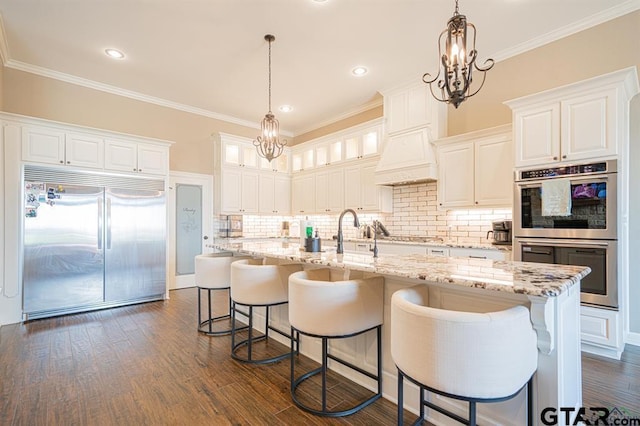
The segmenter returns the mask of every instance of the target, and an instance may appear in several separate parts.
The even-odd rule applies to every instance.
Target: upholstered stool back
[[[492,400],[515,396],[531,378],[537,368],[537,338],[531,323],[528,309],[523,306],[517,306],[497,312],[479,313],[454,311],[429,307],[428,287],[421,285],[394,292],[391,303],[391,352],[393,360],[400,371],[417,383],[432,391],[456,396],[466,400]]]
[[[289,278],[289,319],[292,329],[292,334],[297,333],[321,339],[322,343],[321,367],[295,378],[295,361],[293,355],[291,361],[291,390],[292,398],[298,407],[317,415],[337,417],[353,414],[382,396],[381,377],[381,329],[383,321],[383,308],[384,278],[379,276],[358,279],[340,280],[333,277],[330,269],[315,269],[294,273]],[[329,358],[375,381],[377,385],[377,392],[355,405],[348,408],[330,408],[327,399],[327,382],[326,377]],[[329,352],[328,340],[353,337],[374,330],[377,334],[377,370],[374,374],[350,363]],[[307,402],[303,402],[298,398],[297,389],[304,381],[321,373],[321,403],[316,406]]]

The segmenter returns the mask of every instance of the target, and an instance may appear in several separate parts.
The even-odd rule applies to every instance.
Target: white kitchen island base
[[[289,262],[301,262],[305,268],[329,267],[333,274],[342,274],[344,279],[372,275],[382,275],[385,279],[383,338],[383,396],[392,402],[397,402],[397,371],[391,356],[390,345],[390,328],[391,296],[396,290],[416,285],[426,285],[429,289],[429,305],[437,308],[473,312],[488,312],[499,311],[517,305],[523,305],[529,309],[533,326],[537,334],[538,364],[533,383],[534,393],[533,398],[534,424],[542,424],[542,412],[548,411],[547,420],[557,415],[558,424],[573,423],[577,410],[582,407],[582,391],[580,337],[580,305],[579,298],[580,280],[591,270],[583,267],[459,258],[444,258],[420,255],[388,256],[377,258],[360,254],[308,253],[298,251],[298,245],[267,241],[221,244],[218,248],[256,256],[274,257]],[[478,404],[478,423],[483,424],[520,426],[526,423],[526,396],[524,392],[507,402]],[[372,372],[376,369],[376,334],[372,333],[332,343],[330,350],[341,358]],[[431,401],[466,418],[467,403],[430,394]],[[405,408],[417,414],[419,410],[418,387],[405,381],[404,398]],[[319,341],[302,338],[300,352],[317,361],[321,358]],[[374,384],[335,363],[330,368],[373,391]],[[435,425],[456,425],[455,421],[433,410],[426,410],[425,418]],[[288,312],[286,306],[271,313],[273,324],[282,329],[288,329]]]

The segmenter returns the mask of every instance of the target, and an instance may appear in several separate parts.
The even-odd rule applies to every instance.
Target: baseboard
[[[640,333],[633,332],[629,332],[627,335],[625,340],[626,344],[629,344],[640,347]]]
[[[607,347],[603,347],[593,344],[582,341],[581,346],[581,351],[583,352],[597,355],[613,359],[620,360],[622,353],[621,349],[620,351],[614,348]]]

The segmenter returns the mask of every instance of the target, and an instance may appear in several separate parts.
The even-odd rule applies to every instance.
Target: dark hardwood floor
[[[319,418],[302,411],[293,405],[289,393],[289,360],[266,366],[245,365],[234,361],[229,357],[230,337],[208,337],[196,332],[196,289],[171,291],[171,300],[41,320],[5,326],[0,329],[0,425],[310,425],[331,424],[354,425],[395,425],[396,406],[383,398],[357,414],[339,419]],[[640,348],[628,347],[621,362],[583,354],[584,406],[623,407],[631,412],[640,413]],[[330,404],[340,407],[366,395],[368,391],[332,374]],[[307,391],[318,386],[317,381],[301,391],[304,398],[315,400]],[[274,342],[269,344],[269,351],[287,350],[284,346]],[[302,369],[314,366],[313,362],[301,356]],[[406,420],[414,419],[412,414],[405,412]]]

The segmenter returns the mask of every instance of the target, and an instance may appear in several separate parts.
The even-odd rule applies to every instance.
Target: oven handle
[[[565,179],[569,179],[571,183],[576,182],[588,180],[592,183],[598,183],[605,182],[609,180],[609,175],[603,175],[597,176],[589,175],[591,176],[572,177],[568,177]],[[519,188],[526,188],[539,187],[543,181],[547,181],[554,178],[549,178],[545,179],[531,181],[515,181]],[[557,178],[562,178],[562,176],[558,176]]]
[[[574,240],[576,239],[567,240],[547,239],[537,238],[535,239],[518,239],[518,241],[521,245],[534,246],[547,245],[551,245],[561,247],[573,247],[577,246],[586,247],[609,247],[611,243],[610,241],[582,240]]]

